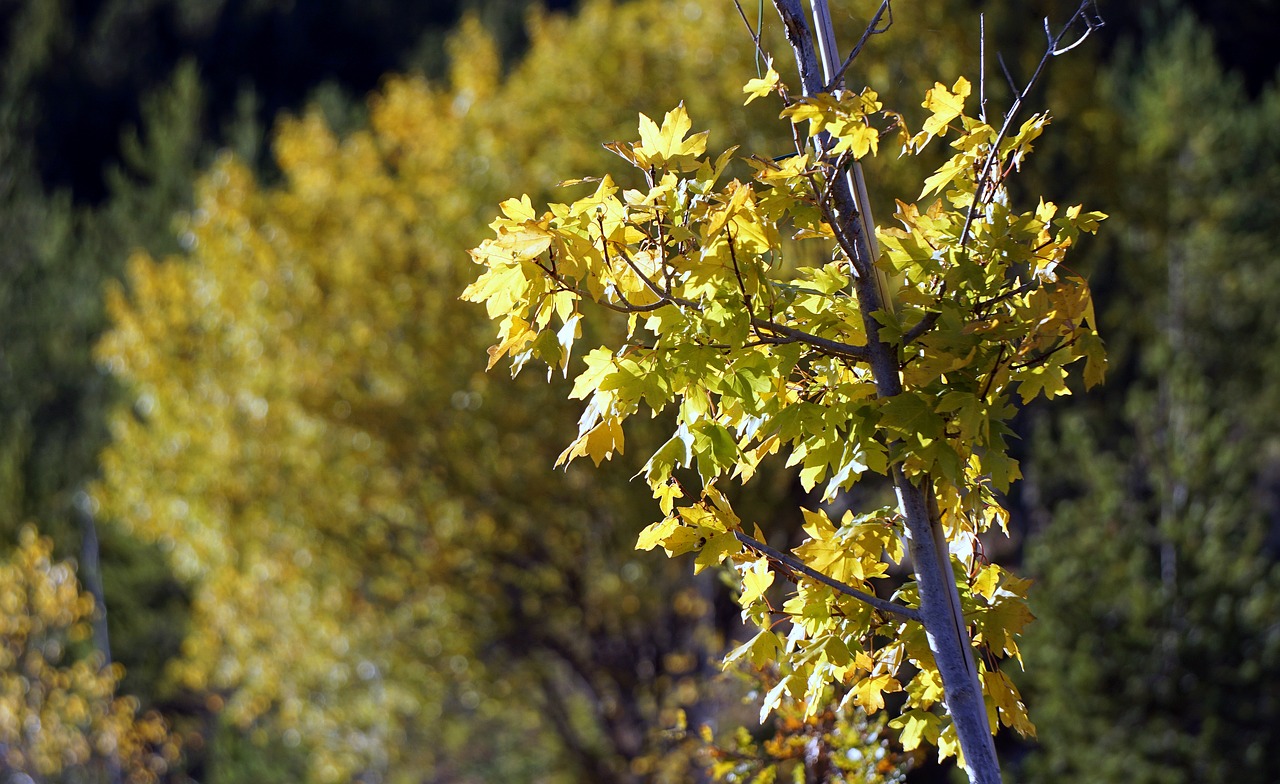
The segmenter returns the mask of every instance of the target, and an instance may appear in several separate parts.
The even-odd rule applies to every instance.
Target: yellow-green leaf
[[[769,566],[767,559],[762,558],[752,563],[753,564],[744,571],[742,592],[739,598],[739,604],[745,608],[750,606],[760,599],[772,584],[775,576]]]
[[[743,92],[748,96],[744,102],[744,105],[751,103],[754,99],[765,97],[776,90],[779,82],[779,75],[770,65],[766,73],[763,77],[749,80],[743,88]]]

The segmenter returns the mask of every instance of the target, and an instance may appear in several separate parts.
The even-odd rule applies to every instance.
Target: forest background
[[[711,754],[692,727],[750,722],[737,679],[715,675],[718,655],[741,634],[732,600],[712,575],[631,548],[653,512],[629,483],[643,448],[606,472],[551,471],[576,426],[564,390],[483,372],[490,330],[481,310],[455,300],[474,273],[466,259],[498,199],[521,191],[546,198],[557,181],[609,166],[599,142],[632,137],[637,111],[656,116],[682,100],[720,146],[785,150],[768,107],[741,107],[741,85],[759,66],[732,2],[701,0],[565,3],[548,12],[523,2],[11,0],[1,4],[0,246],[0,532],[8,561],[0,587],[10,617],[37,585],[65,585],[56,563],[71,557],[100,607],[4,628],[6,651],[0,737],[8,768],[51,781],[109,780],[113,755],[51,745],[41,771],[23,732],[55,736],[56,721],[30,724],[34,692],[8,689],[36,657],[77,677],[86,701],[105,690],[136,698],[94,721],[140,721],[129,731],[157,754],[138,763],[165,781],[686,781]],[[1106,388],[1018,415],[1023,481],[1011,499],[1015,536],[988,554],[1036,578],[1021,683],[1040,733],[1036,744],[999,739],[1016,781],[1271,782],[1280,766],[1280,529],[1279,346],[1280,101],[1271,31],[1280,28],[1280,2],[1099,4],[1107,25],[1078,52],[1056,60],[1033,100],[1055,116],[1024,179],[1043,194],[1112,215],[1072,264],[1091,281],[1112,363]],[[858,59],[859,77],[909,106],[933,83],[978,71],[977,12],[986,12],[987,47],[1024,79],[1042,48],[1039,20],[1076,4],[947,1],[905,9]],[[713,740],[721,757],[799,765],[785,740],[845,728],[878,752],[882,780],[946,780],[946,770],[898,751],[861,717],[833,717]],[[798,543],[803,492],[781,473],[750,502],[779,542]],[[913,176],[877,160],[868,174],[883,216]],[[835,4],[843,40],[852,40],[878,3]],[[1005,81],[988,62],[988,84],[997,103]]]

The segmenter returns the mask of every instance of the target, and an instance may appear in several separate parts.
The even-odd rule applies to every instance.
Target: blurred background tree
[[[77,582],[74,563],[52,561],[52,541],[38,535],[33,526],[22,527],[17,548],[0,565],[0,764],[13,780],[47,780],[67,771],[74,771],[75,780],[148,784],[162,779],[179,757],[179,750],[161,716],[152,710],[140,716],[138,699],[115,694],[121,672],[88,644],[95,601]]]
[[[1277,293],[1280,276],[1272,229],[1279,219],[1280,143],[1274,132],[1280,100],[1274,81],[1251,100],[1240,74],[1226,71],[1215,57],[1211,34],[1187,14],[1148,18],[1099,79],[1098,120],[1074,143],[1098,153],[1097,199],[1109,188],[1117,205],[1106,253],[1096,258],[1106,303],[1100,311],[1111,342],[1116,381],[1065,417],[1037,417],[1035,477],[1041,496],[1033,503],[1045,527],[1028,541],[1028,566],[1041,578],[1034,606],[1040,618],[1028,640],[1030,699],[1038,704],[1043,751],[1030,764],[1027,777],[1045,781],[1271,781],[1277,768],[1280,668],[1280,567],[1276,472],[1280,441],[1276,418]]]
[[[682,704],[681,687],[731,624],[715,613],[715,591],[630,550],[629,526],[649,522],[621,488],[547,479],[562,394],[486,378],[474,364],[477,316],[451,303],[469,273],[463,253],[500,192],[542,193],[567,172],[598,169],[601,141],[630,135],[637,111],[661,112],[685,97],[696,120],[747,150],[770,149],[768,112],[739,114],[737,87],[757,66],[732,3],[634,0],[620,8],[590,2],[577,20],[540,14],[526,31],[527,0],[277,2],[273,0],[1,3],[0,246],[0,529],[13,544],[24,521],[40,520],[61,554],[81,556],[83,535],[99,528],[113,655],[128,668],[121,688],[185,721],[193,776],[220,781],[295,780],[314,767],[301,736],[293,747],[275,696],[243,674],[273,664],[265,632],[235,640],[233,609],[272,623],[261,585],[346,586],[335,607],[384,607],[402,589],[406,608],[441,605],[428,624],[408,610],[383,625],[352,623],[347,654],[327,654],[345,673],[325,700],[297,697],[347,747],[372,727],[368,715],[339,727],[334,702],[355,688],[396,700],[388,667],[361,681],[359,651],[419,664],[402,682],[411,691],[442,670],[457,685],[413,694],[416,739],[438,752],[439,780],[535,779],[540,772],[648,777],[680,703],[696,727],[704,695]],[[1275,618],[1280,459],[1273,411],[1276,182],[1275,0],[1101,5],[1109,26],[1080,53],[1056,60],[1038,100],[1057,117],[1035,166],[1045,190],[1113,214],[1082,270],[1091,277],[1114,362],[1108,388],[1064,409],[1023,414],[1029,484],[1016,521],[1030,568],[1040,576],[1037,630],[1027,644],[1032,706],[1044,743],[1017,772],[1060,780],[1183,781],[1274,770]],[[136,389],[122,395],[90,355],[106,324],[101,292],[137,247],[156,260],[181,251],[189,260],[137,265],[172,288],[154,294],[246,331],[265,329],[264,360],[305,333],[314,397],[283,371],[217,357],[210,334],[193,341],[197,367],[220,367],[228,389],[256,391],[273,422],[311,421],[321,462],[277,476],[238,472],[228,446],[203,486],[152,488],[160,514],[214,500],[237,508],[203,519],[269,522],[264,531],[218,530],[220,546],[258,546],[242,563],[219,564],[219,586],[175,566],[180,550],[129,518],[95,513],[86,491],[107,440],[107,407],[153,419],[192,402],[169,385],[146,412]],[[1042,44],[1029,30],[1074,2],[954,3],[900,6],[891,33],[871,39],[857,75],[905,105],[924,85],[977,71],[976,10],[986,10],[992,111],[1006,90],[991,52],[999,49],[1017,79]],[[242,230],[278,257],[366,290],[331,285],[311,304],[283,300],[285,285],[230,242]],[[431,533],[447,556],[428,563],[364,506],[376,495],[454,523]],[[288,465],[230,397],[225,407],[204,402],[255,471]],[[915,176],[883,160],[870,173],[882,221]],[[263,543],[280,530],[291,547],[305,539],[311,565],[268,558]],[[204,170],[205,195],[228,194],[223,172],[244,190],[201,217],[191,189]],[[392,219],[371,250],[344,228],[382,212]],[[148,334],[158,363],[182,336],[157,314]],[[303,183],[365,160],[376,164],[349,177],[359,200],[346,199],[340,183]],[[834,7],[847,42],[878,3]],[[191,689],[216,656],[241,685]],[[363,357],[352,326],[360,321],[387,345],[387,355]],[[354,491],[358,506],[321,514],[312,490],[329,499]],[[296,674],[317,696],[331,674],[317,662]],[[444,41],[468,10],[488,33],[472,25],[450,55]],[[369,498],[355,490],[364,471],[395,480]],[[412,350],[441,358],[431,366],[394,357],[399,335]],[[202,419],[177,419],[196,444],[213,438]],[[459,638],[431,633],[469,617],[484,621]],[[282,111],[303,117],[281,125],[272,158],[266,130]],[[201,274],[225,289],[194,307]],[[376,587],[356,579],[373,562],[388,568]],[[387,80],[368,105],[363,97],[395,70],[427,76]],[[279,508],[250,511],[274,487]],[[529,652],[531,639],[573,647]],[[358,433],[369,435],[372,454],[353,448]],[[394,270],[412,290],[397,300]],[[386,270],[357,261],[387,254]],[[326,625],[285,638],[311,641]],[[225,718],[261,717],[247,729]],[[248,227],[214,221],[242,214]],[[520,653],[520,674],[502,669]]]
[[[715,583],[633,553],[634,536],[652,518],[646,498],[625,481],[639,463],[620,465],[609,483],[550,471],[575,414],[542,387],[493,383],[476,360],[490,340],[484,314],[456,300],[471,272],[455,252],[477,238],[496,195],[520,183],[546,193],[550,171],[572,171],[604,157],[597,141],[623,135],[639,109],[655,114],[683,97],[758,148],[781,144],[746,131],[737,74],[751,68],[752,48],[724,4],[683,5],[705,14],[708,28],[668,25],[669,5],[594,3],[575,19],[531,17],[529,53],[504,76],[495,40],[472,18],[452,40],[448,84],[389,78],[369,102],[368,127],[339,136],[318,110],[281,123],[274,147],[279,184],[264,185],[240,162],[224,156],[202,181],[193,212],[179,230],[187,255],[160,262],[141,254],[131,265],[128,294],[115,288],[109,299],[113,328],[100,347],[101,362],[130,385],[131,399],[112,416],[113,443],[102,459],[101,515],[162,549],[193,597],[190,636],[173,671],[182,686],[217,703],[229,721],[303,750],[310,778],[397,780],[686,780],[691,774],[680,722],[714,720],[719,712],[707,655],[721,647],[727,620],[714,618]]]

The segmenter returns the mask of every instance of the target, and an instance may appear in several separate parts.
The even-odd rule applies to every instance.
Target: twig
[[[757,75],[760,76],[759,69],[759,59],[763,58],[766,63],[771,62],[771,58],[763,51],[760,41],[761,34],[761,30],[752,27],[739,1],[740,0],[734,0],[734,4],[739,13],[751,36],[757,55]]]
[[[829,355],[857,361],[869,361],[870,353],[866,346],[859,346],[819,336],[773,321],[751,316],[751,326],[759,333],[760,329],[769,332],[773,336],[761,336],[762,342],[772,344],[803,343]],[[533,261],[563,291],[574,294],[578,298],[594,302],[612,311],[625,314],[649,313],[671,304],[700,313],[704,310],[698,303],[672,295],[659,289],[646,278],[650,291],[660,298],[658,302],[642,305],[631,304],[615,285],[615,292],[621,304],[593,297],[575,286],[540,261]],[[633,270],[640,274],[639,270],[632,265]],[[631,263],[624,255],[624,261]]]
[[[780,337],[772,338],[760,336],[763,341],[772,344],[803,343],[831,355],[839,356],[857,361],[870,361],[870,350],[865,346],[857,346],[814,335],[795,328],[758,318],[752,317],[751,324],[758,332],[763,329]]]
[[[1003,53],[997,52],[997,58],[1008,84],[1013,94],[1018,95],[1020,91],[1003,57]]]
[[[781,552],[747,535],[739,530],[735,530],[734,535],[741,543],[790,570],[804,575],[838,592],[857,599],[883,612],[911,621],[922,622],[919,612],[911,607],[877,597],[829,577],[811,568],[792,556]]]
[[[1053,355],[1064,349],[1071,347],[1077,342],[1074,338],[1060,343],[1049,351],[1022,362],[1011,362],[1009,366],[1009,370],[1017,370],[1029,367],[1033,367],[1044,363]]]
[[[930,311],[914,326],[902,334],[901,345],[905,347],[913,342],[931,329],[936,323],[941,315],[939,311]]]
[[[845,73],[872,35],[881,34],[887,32],[893,23],[891,0],[883,0],[881,5],[856,44],[842,64],[828,81],[824,91],[833,92],[839,87]],[[888,19],[883,27],[878,27],[880,20],[887,11]]]
[[[979,118],[984,124],[986,121],[986,105],[987,101],[985,87],[985,14],[979,13],[980,27],[980,74],[979,79],[980,107]]]
[[[991,196],[984,192],[996,161],[1000,158],[1000,145],[1007,135],[1023,103],[1039,79],[1049,59],[1078,46],[1096,29],[1106,24],[1097,13],[1095,0],[1083,0],[1076,11],[1055,37],[1052,33],[1046,16],[1045,28],[1049,44],[1035,71],[1006,113],[1001,129],[993,143],[977,182],[974,198],[967,213],[959,244],[963,248],[967,243],[974,218],[980,205],[985,205]],[[1086,28],[1078,40],[1064,49],[1059,49],[1060,42],[1080,18],[1084,20]],[[1093,17],[1089,17],[1088,10],[1091,5],[1095,8]]]
[[[978,399],[986,402],[989,393],[995,378],[1000,368],[1000,365],[1003,360],[1006,347],[1005,344],[1001,343],[997,355],[996,360],[989,374]]]
[[[1033,280],[1014,288],[994,297],[982,301],[975,304],[972,309],[975,315],[984,314],[987,309],[996,304],[1007,299],[1027,293],[1037,288],[1041,282]]]

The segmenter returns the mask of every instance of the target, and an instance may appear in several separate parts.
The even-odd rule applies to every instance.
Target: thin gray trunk
[[[920,611],[927,638],[943,683],[945,705],[955,725],[969,780],[975,784],[999,784],[1001,777],[969,635],[960,608],[960,599],[941,522],[930,510],[936,508],[936,499],[926,477],[918,486],[895,467],[893,480],[908,534],[908,545],[919,589]],[[851,262],[857,273],[855,291],[861,309],[879,397],[892,397],[902,392],[896,348],[879,339],[879,324],[870,314],[888,306],[878,288],[871,230],[862,217],[868,210],[858,208],[859,191],[856,173],[840,179],[833,190],[837,230],[851,239],[854,252]],[[825,87],[813,38],[798,0],[774,0],[796,58],[806,96],[821,92]],[[818,21],[829,24],[825,0],[813,0]],[[823,30],[830,56],[835,57],[834,37]]]
[[[95,520],[88,495],[82,490],[77,492],[75,504],[82,531],[82,545],[78,574],[81,583],[93,597],[95,605],[93,621],[93,642],[102,657],[102,666],[107,667],[113,664],[109,636],[107,610],[100,566],[100,547]],[[106,763],[107,781],[111,784],[121,784],[123,777],[118,753],[113,750]]]

